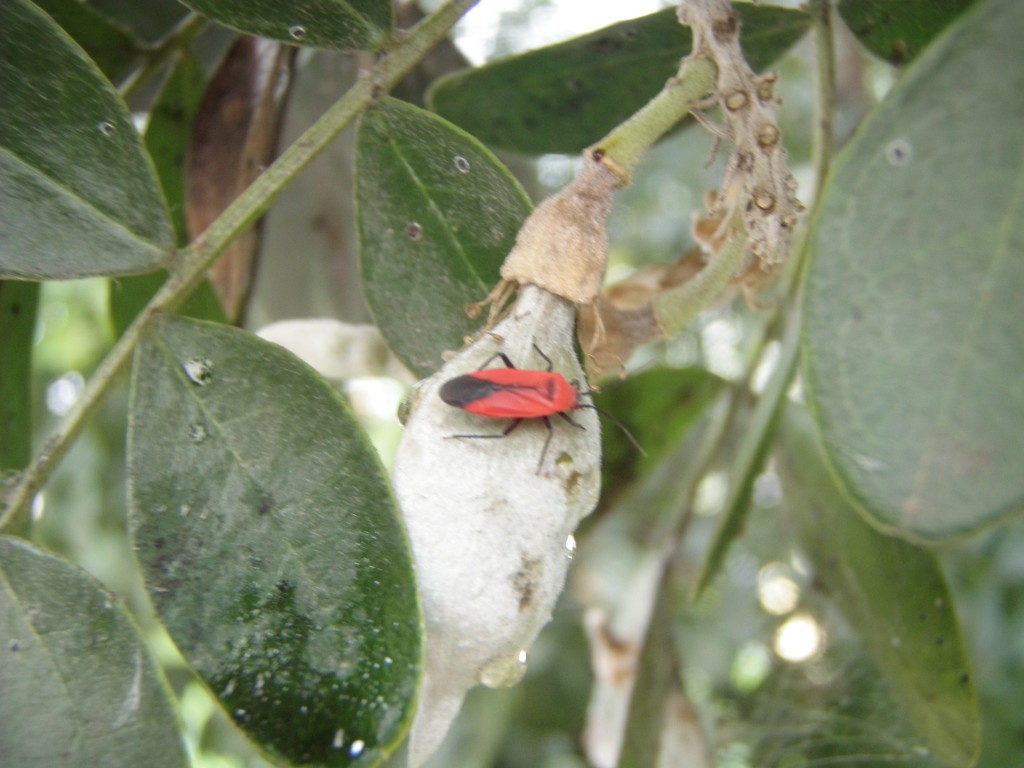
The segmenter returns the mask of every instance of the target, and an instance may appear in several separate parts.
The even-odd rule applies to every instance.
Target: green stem
[[[659,328],[667,338],[671,338],[690,322],[696,315],[718,300],[731,279],[738,273],[743,262],[747,238],[745,234],[734,234],[699,272],[694,277],[675,288],[658,294],[653,301],[654,316]]]
[[[129,102],[138,91],[156,72],[160,71],[177,52],[189,45],[192,41],[209,23],[205,17],[199,14],[193,13],[185,17],[167,36],[152,47],[145,50],[141,66],[132,72],[119,86],[119,92],[124,102]]]
[[[708,59],[691,57],[683,60],[676,75],[668,81],[661,91],[642,108],[587,150],[587,155],[599,150],[621,170],[630,173],[654,144],[690,112],[695,103],[706,97],[713,89],[717,75],[716,67]]]
[[[375,98],[393,88],[426,53],[445,37],[448,31],[477,0],[450,0],[413,28],[362,78],[262,174],[188,247],[179,253],[179,260],[170,277],[116,343],[90,378],[77,401],[47,442],[45,447],[8,492],[5,511],[0,519],[0,530],[24,526],[34,497],[58,466],[89,418],[103,401],[119,374],[127,365],[144,332],[156,314],[176,308],[204,278],[208,269],[227,248],[265,213],[276,198],[307,164],[311,162]]]

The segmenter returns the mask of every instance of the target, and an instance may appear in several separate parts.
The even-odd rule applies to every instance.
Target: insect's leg
[[[445,439],[496,439],[508,436],[524,419],[514,419],[508,427],[500,433],[484,434],[458,434],[445,436]]]
[[[563,412],[559,412],[558,415],[560,416],[567,422],[573,426],[580,429],[585,429],[585,427],[572,419],[567,413]]]
[[[538,354],[544,359],[547,364],[546,372],[551,372],[553,368],[553,364],[551,360],[539,347],[534,341],[532,345]]]
[[[487,359],[477,370],[483,370],[489,366],[494,359],[500,357],[506,366],[507,368],[516,369],[516,367],[510,360],[506,354],[502,352],[496,352]]]
[[[547,430],[547,434],[537,467],[536,474],[540,474],[544,461],[547,452],[553,435],[553,428],[549,419],[546,415],[542,420]]]

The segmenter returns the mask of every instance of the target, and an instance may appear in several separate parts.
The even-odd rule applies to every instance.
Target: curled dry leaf
[[[240,36],[211,80],[199,109],[188,150],[186,199],[189,230],[193,237],[199,235],[270,162],[276,148],[290,73],[297,49],[273,41]],[[240,237],[211,269],[211,279],[226,316],[234,323],[241,319],[252,288],[259,237],[258,228]]]
[[[626,362],[640,345],[664,338],[668,333],[661,327],[651,302],[654,297],[688,281],[700,272],[704,263],[702,250],[694,246],[675,263],[669,265],[659,264],[646,266],[611,286],[591,304],[579,308],[578,337],[586,354],[587,370],[591,378],[598,381],[623,371]]]
[[[548,434],[543,422],[526,421],[504,439],[452,439],[452,435],[499,435],[510,422],[483,418],[443,403],[438,388],[451,378],[478,370],[500,350],[519,368],[546,368],[534,345],[551,358],[555,369],[569,380],[584,381],[573,347],[574,304],[535,286],[525,286],[509,315],[477,342],[460,352],[419,388],[395,461],[395,488],[411,541],[426,623],[426,666],[420,703],[411,731],[410,765],[419,765],[439,746],[469,689],[480,683],[493,687],[515,684],[523,674],[528,649],[545,623],[563,586],[569,562],[566,543],[579,521],[597,505],[600,480],[600,435],[597,414],[587,409],[572,412],[580,430],[557,418],[552,419],[553,437],[541,468],[537,463]]]

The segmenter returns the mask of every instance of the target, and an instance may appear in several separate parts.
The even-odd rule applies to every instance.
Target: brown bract
[[[614,191],[624,184],[621,176],[598,159],[588,156],[583,171],[572,183],[537,207],[521,228],[514,246],[501,269],[502,279],[522,285],[533,284],[577,304],[589,304],[599,294],[607,265],[608,245],[606,226]]]

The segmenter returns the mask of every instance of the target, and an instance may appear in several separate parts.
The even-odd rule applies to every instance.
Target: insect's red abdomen
[[[442,400],[450,405],[462,408],[474,414],[492,418],[537,418],[556,414],[576,408],[579,404],[579,393],[560,373],[504,368],[482,370],[446,381],[439,393]]]

